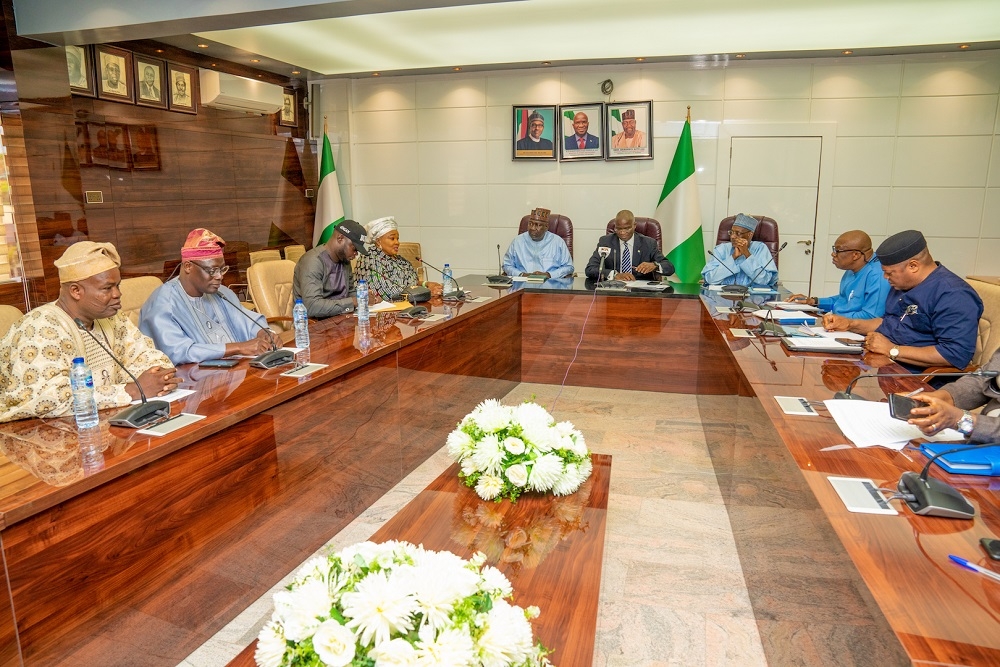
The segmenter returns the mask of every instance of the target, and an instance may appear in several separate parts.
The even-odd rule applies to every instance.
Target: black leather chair
[[[661,253],[663,249],[662,230],[660,223],[656,220],[651,218],[635,217],[635,231],[643,235],[655,240]],[[615,232],[615,219],[611,219],[607,226],[606,233],[611,234]]]

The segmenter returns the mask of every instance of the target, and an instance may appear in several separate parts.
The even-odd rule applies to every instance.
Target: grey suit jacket
[[[995,380],[987,378],[965,376],[941,388],[951,395],[956,406],[965,410],[970,410],[983,406],[982,413],[976,416],[976,425],[969,439],[975,443],[985,443],[1000,442],[1000,411],[1000,399],[1000,394],[993,390]],[[982,370],[1000,370],[1000,350],[998,350],[984,366]]]
[[[305,253],[298,261],[294,272],[293,289],[294,297],[302,299],[310,317],[324,318],[354,311],[354,299],[356,291],[350,263],[340,265],[345,273],[346,288],[343,292],[335,293],[331,288],[328,281],[330,274],[328,266],[329,256],[324,244]],[[327,260],[322,256],[326,254]]]

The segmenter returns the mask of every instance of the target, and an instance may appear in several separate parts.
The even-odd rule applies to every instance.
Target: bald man
[[[879,318],[884,314],[889,285],[882,272],[882,265],[873,250],[871,239],[863,230],[852,230],[844,233],[838,237],[832,249],[832,263],[839,269],[845,272],[842,277],[839,292],[836,296],[820,298],[794,294],[789,297],[789,301],[810,304],[843,317],[864,319]]]

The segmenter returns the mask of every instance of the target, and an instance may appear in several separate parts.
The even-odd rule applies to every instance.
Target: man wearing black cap
[[[527,135],[516,142],[516,151],[523,151],[528,150],[553,151],[553,145],[551,141],[541,136],[544,130],[545,122],[544,117],[539,112],[535,111],[529,115],[528,120]]]
[[[353,312],[357,305],[356,292],[350,263],[356,256],[358,252],[367,255],[369,251],[364,247],[367,240],[365,228],[356,221],[346,220],[337,226],[335,232],[325,245],[314,248],[303,255],[297,264],[294,272],[293,291],[295,298],[301,298],[310,317],[323,318]],[[372,290],[369,302],[377,303],[380,299]]]
[[[829,313],[824,316],[824,327],[829,330],[847,330],[866,335],[865,348],[870,352],[886,355],[911,371],[930,366],[951,366],[962,370],[970,363],[975,351],[979,320],[983,312],[983,302],[969,284],[934,260],[928,251],[926,241],[920,231],[908,230],[888,237],[876,251],[890,287],[884,317],[872,319],[851,319]],[[947,381],[943,377],[936,387]]]

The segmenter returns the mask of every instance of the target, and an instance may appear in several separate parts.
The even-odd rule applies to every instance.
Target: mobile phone
[[[215,359],[213,360],[204,360],[197,365],[201,368],[231,368],[235,366],[240,362],[236,359]]]
[[[863,347],[865,341],[846,338],[835,338],[834,340],[839,343],[850,346],[855,347]]]
[[[991,559],[1000,561],[1000,539],[985,538],[981,538],[980,543],[985,552]]]
[[[889,394],[888,399],[891,417],[904,421],[907,421],[910,417],[910,411],[914,408],[918,406],[917,402],[911,398],[901,394]]]

